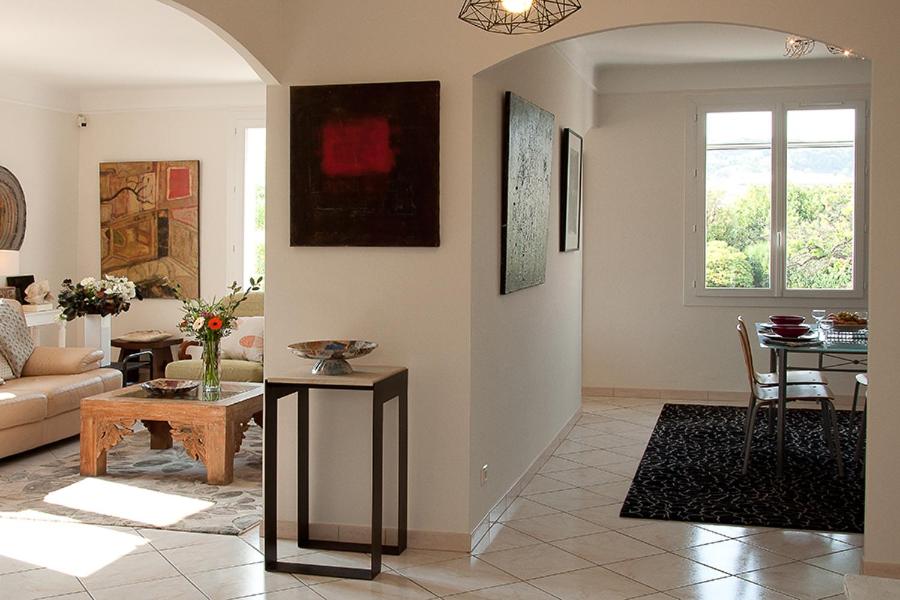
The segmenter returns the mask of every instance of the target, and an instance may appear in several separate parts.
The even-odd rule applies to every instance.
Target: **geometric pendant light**
[[[814,39],[795,36],[789,36],[785,42],[785,49],[784,56],[792,58],[800,58],[812,54],[818,44]],[[847,58],[854,58],[864,60],[864,58],[858,55],[852,50],[829,44],[822,44],[830,54],[840,56]]]
[[[551,27],[580,9],[581,5],[580,0],[465,0],[459,15],[461,20],[489,32],[507,34],[539,33]]]

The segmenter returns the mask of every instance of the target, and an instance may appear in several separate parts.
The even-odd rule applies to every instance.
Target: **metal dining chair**
[[[779,400],[779,391],[777,387],[764,386],[757,383],[753,366],[751,348],[742,319],[737,326],[738,334],[746,368],[750,390],[750,398],[744,430],[745,438],[743,453],[742,473],[746,475],[749,466],[753,435],[755,429],[757,414],[760,407],[766,407],[771,419]],[[785,402],[802,401],[814,401],[819,403],[821,408],[823,433],[825,441],[836,461],[839,476],[844,477],[844,468],[833,400],[833,395],[826,384],[788,384]]]
[[[865,404],[863,410],[862,419],[858,427],[857,436],[853,458],[854,462],[860,462],[862,458],[862,448],[866,433],[867,418],[868,400],[867,393],[869,381],[867,373],[861,373],[856,375],[856,381],[852,406],[851,418],[854,425],[857,419],[856,415],[860,388],[865,386]]]
[[[818,384],[827,385],[828,381],[823,373],[815,370],[789,370],[787,380],[788,384]],[[778,386],[778,377],[777,373],[758,373],[753,366],[752,353],[750,359],[755,382],[762,386]],[[750,344],[748,330],[745,322],[742,316],[737,316],[738,328],[745,343],[749,348]]]
[[[868,387],[868,373],[858,373],[855,378],[856,379],[851,410],[851,418],[855,423],[859,396],[861,387]]]

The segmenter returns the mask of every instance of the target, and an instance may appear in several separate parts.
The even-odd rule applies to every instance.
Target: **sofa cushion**
[[[10,391],[10,386],[5,386],[0,393],[0,430],[6,429],[40,421],[46,418],[48,402],[47,397],[38,392],[22,391]]]
[[[20,306],[17,302],[10,300],[1,300],[0,305],[0,352],[5,358],[14,377],[20,376],[23,367],[34,350],[35,345],[28,328]],[[7,379],[7,375],[0,375]]]
[[[98,369],[86,373],[67,375],[56,375],[25,377],[8,382],[2,387],[2,392],[16,392],[20,393],[29,392],[43,394],[46,398],[46,416],[50,417],[73,410],[78,409],[83,398],[120,388],[122,384],[122,376],[119,371],[112,369]]]
[[[263,382],[263,365],[259,363],[241,360],[223,359],[221,363],[223,381],[244,382]],[[181,360],[170,363],[166,368],[166,377],[177,379],[200,379],[201,373],[201,360]]]
[[[55,347],[36,347],[22,370],[22,377],[36,376],[78,374],[98,369],[104,356],[103,351],[95,348]]]

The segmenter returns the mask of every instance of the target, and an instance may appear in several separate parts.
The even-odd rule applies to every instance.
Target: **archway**
[[[192,9],[189,5],[191,3],[175,0],[156,0],[161,3],[172,7],[184,13],[205,26],[212,31],[240,55],[253,69],[262,81],[268,85],[277,85],[278,81],[269,68],[260,61],[248,48],[221,26],[197,10]]]
[[[695,0],[676,4],[651,0],[623,3],[590,3],[576,16],[541,36],[513,39],[490,36],[456,21],[456,7],[451,2],[437,7],[397,1],[371,15],[352,3],[332,3],[310,12],[298,5],[284,7],[279,23],[272,17],[256,38],[236,23],[257,20],[256,8],[228,6],[229,18],[217,14],[211,3],[198,0],[183,1],[229,30],[267,63],[283,85],[405,79],[431,77],[444,81],[444,133],[442,137],[442,197],[454,199],[446,205],[447,244],[429,257],[427,268],[409,254],[385,253],[384,264],[391,277],[356,302],[380,306],[391,303],[380,290],[401,286],[422,305],[439,306],[461,322],[467,321],[469,298],[456,300],[453,291],[469,289],[471,277],[457,266],[474,260],[468,244],[469,208],[460,199],[469,196],[472,182],[471,140],[472,110],[470,104],[472,76],[486,68],[530,48],[577,35],[637,25],[684,22],[726,23],[793,32],[855,49],[872,60],[875,66],[872,101],[871,218],[870,312],[889,332],[900,328],[900,318],[892,313],[893,299],[900,295],[900,282],[891,258],[899,251],[891,233],[900,227],[900,218],[888,199],[900,194],[900,182],[894,175],[891,157],[900,153],[900,120],[896,115],[900,86],[898,60],[891,28],[897,24],[892,2],[881,0],[858,7],[833,0],[796,2],[787,7],[773,3],[723,3],[712,0]],[[274,309],[291,312],[292,301],[302,290],[296,280],[330,289],[329,276],[336,268],[361,282],[369,282],[370,263],[355,262],[352,252],[338,251],[314,256],[286,248],[277,251],[284,267],[270,277],[270,284],[286,286],[272,301]],[[414,355],[422,334],[438,335],[447,342],[444,348],[425,359],[425,371],[436,373],[469,352],[470,327],[440,329],[429,317],[412,317],[408,306],[397,306],[378,315],[389,329],[391,357],[401,360]],[[470,385],[463,365],[450,387],[438,376],[418,379],[421,393],[435,400],[426,410],[460,448],[468,447],[468,429],[457,416],[466,413]],[[892,431],[900,421],[900,412],[885,402],[870,435],[875,458],[868,465],[870,481],[876,479],[895,490],[895,477],[890,464]],[[889,367],[900,354],[900,342],[873,331],[873,398],[900,386],[900,377]],[[422,501],[432,506],[459,504],[457,490],[479,486],[478,477],[467,470],[433,493],[417,491]],[[900,563],[900,551],[893,547],[890,533],[876,530],[867,542],[875,561]],[[269,172],[269,185],[283,198],[287,198],[287,142],[282,138],[272,147],[285,156]],[[287,126],[286,89],[274,88],[271,93],[278,103],[269,107],[270,128]],[[446,453],[422,440],[422,458],[434,464],[467,463],[466,455],[440,462]],[[869,494],[869,508],[886,523],[891,513],[890,494]],[[273,333],[277,348],[291,341],[307,324],[301,318],[292,329]],[[459,511],[448,510],[454,532],[466,528]],[[275,368],[291,368],[289,357],[275,358]],[[446,288],[437,289],[430,276],[439,271]],[[422,518],[440,526],[433,510],[424,510]],[[337,308],[313,301],[312,309]],[[276,230],[273,241],[285,242]],[[328,59],[310,62],[311,55]]]
[[[693,236],[685,215],[695,208],[686,202],[693,169],[688,158],[706,150],[700,145],[692,107],[778,103],[775,94],[791,86],[822,87],[861,83],[862,99],[868,96],[868,62],[835,59],[834,63],[791,61],[783,57],[786,34],[732,26],[675,24],[618,29],[580,39],[593,56],[582,73],[575,50],[543,47],[523,53],[477,75],[474,82],[473,187],[473,320],[479,325],[473,352],[480,357],[502,353],[511,364],[543,364],[540,369],[518,370],[509,391],[490,383],[499,377],[491,364],[473,364],[472,440],[498,439],[498,446],[522,448],[522,461],[532,457],[533,447],[522,440],[533,425],[525,423],[531,414],[540,414],[557,427],[561,421],[551,410],[562,410],[574,395],[568,384],[572,371],[564,368],[585,353],[582,374],[589,395],[705,400],[745,399],[746,376],[734,332],[734,317],[742,313],[756,321],[766,321],[772,309],[729,304],[710,308],[684,299],[685,240]],[[546,283],[514,298],[496,296],[496,281],[499,262],[502,106],[504,91],[510,91],[556,115]],[[565,127],[585,136],[585,201],[583,269],[578,255],[559,253],[561,132]],[[831,378],[836,393],[849,396],[853,386],[852,376]],[[497,456],[510,461],[518,457],[481,447],[472,453]],[[682,379],[679,385],[663,384],[665,370]],[[858,67],[860,79],[845,78],[844,68]],[[792,308],[810,319],[812,305]],[[506,425],[501,432],[484,425],[502,420]],[[849,167],[864,181],[865,165]],[[851,184],[847,182],[846,205],[852,204]],[[571,321],[584,318],[584,332]],[[865,224],[857,224],[863,246]],[[547,408],[547,396],[554,397],[553,409]],[[696,236],[703,238],[702,216]],[[768,358],[760,352],[760,369]]]
[[[228,283],[222,260],[226,255],[227,201],[234,193],[232,153],[238,118],[265,120],[265,88],[243,59],[198,20],[164,4],[147,1],[125,3],[100,1],[80,3],[38,2],[7,6],[2,27],[5,46],[0,68],[0,123],[8,141],[0,149],[0,163],[19,175],[29,204],[28,225],[22,250],[21,271],[48,280],[54,293],[62,280],[101,276],[102,210],[114,204],[118,215],[142,223],[145,262],[178,261],[194,284],[189,295],[221,296]],[[54,536],[53,525],[9,526],[4,539],[33,540],[17,549],[4,543],[2,553],[30,565],[85,577],[146,543],[135,530],[125,532],[104,549],[102,527],[87,524],[115,518],[111,509],[90,503],[107,494],[81,493],[77,487],[48,500],[45,505],[75,503],[94,515],[73,530]],[[51,452],[43,445],[78,434],[78,394],[57,419],[52,411],[13,436],[4,428],[3,455],[41,447],[36,453]],[[113,320],[116,334],[148,328],[174,332],[181,316],[178,300],[151,298]],[[140,501],[122,500],[134,522],[150,523],[148,512],[164,505],[166,492]],[[119,170],[122,194],[102,195],[101,177],[112,170],[97,168],[103,163],[136,165],[131,171]],[[101,376],[83,375],[89,394],[99,392],[116,378],[115,371],[103,371]],[[173,518],[202,514],[209,504],[175,499],[186,512],[169,514]],[[80,320],[70,326],[68,346],[80,346]],[[78,441],[66,445],[66,457],[78,463]],[[7,381],[2,401],[16,403],[16,392]],[[63,543],[51,552],[43,541],[55,537]],[[118,482],[111,487],[127,495],[130,485]],[[45,311],[44,323],[58,324],[52,312]],[[94,558],[78,565],[87,548]],[[33,465],[45,459],[32,454]],[[31,538],[26,531],[42,532]]]

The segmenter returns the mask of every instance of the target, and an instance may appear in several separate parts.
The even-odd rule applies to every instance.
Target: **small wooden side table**
[[[264,553],[266,570],[334,577],[372,580],[381,572],[382,554],[399,555],[407,548],[408,370],[404,367],[361,367],[350,374],[337,376],[313,375],[268,378],[265,383],[264,421]],[[371,543],[357,543],[310,539],[309,528],[309,393],[310,389],[370,391],[372,395],[372,450]],[[296,392],[298,402],[298,547],[306,548],[371,553],[371,567],[367,569],[329,566],[279,561],[277,557],[277,468],[278,404],[280,399]],[[383,478],[383,404],[398,397],[399,411],[398,533],[396,545],[385,545],[382,540]]]
[[[180,345],[183,341],[183,337],[171,336],[171,337],[155,341],[141,341],[141,342],[125,340],[119,338],[111,340],[111,346],[120,348],[119,362],[123,362],[126,357],[137,352],[149,350],[153,353],[153,371],[151,375],[151,379],[164,378],[166,366],[175,360],[172,351],[172,346]]]

